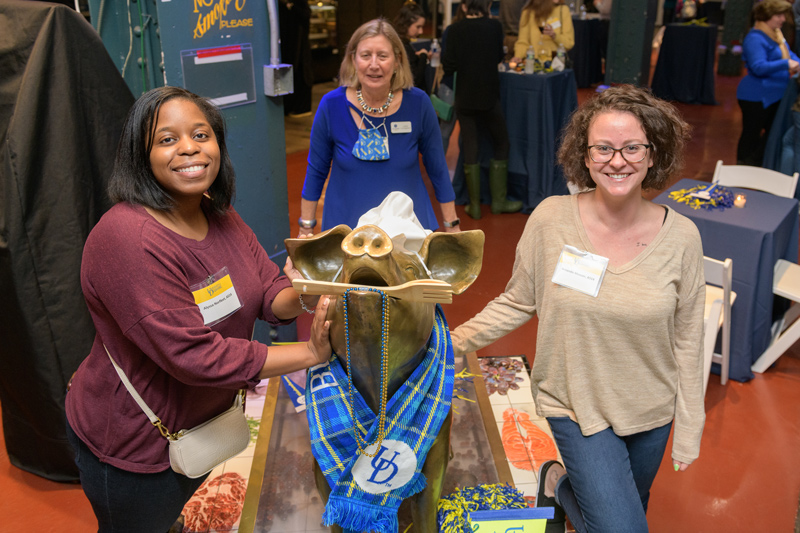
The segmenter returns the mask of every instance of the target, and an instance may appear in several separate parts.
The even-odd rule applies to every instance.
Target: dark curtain
[[[123,120],[134,99],[93,28],[75,11],[62,5],[39,2],[4,0],[0,3],[0,133],[3,143],[0,153],[0,310],[0,399],[6,447],[12,465],[55,481],[77,481],[77,472],[65,434],[64,400],[68,381],[90,348],[95,332],[80,289],[79,276],[82,246],[90,230],[110,204],[105,193]]]
[[[314,78],[312,67],[312,58],[309,38],[311,10],[306,0],[288,1],[282,0],[278,3],[279,9],[279,17],[281,56],[282,62],[293,65],[293,82],[294,92],[284,96],[284,114],[298,115],[311,112],[312,106],[312,89]]]

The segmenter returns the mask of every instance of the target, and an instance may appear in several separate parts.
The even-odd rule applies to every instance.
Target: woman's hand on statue
[[[292,261],[290,257],[287,257],[285,265],[283,269],[284,274],[291,280],[300,279],[305,279],[301,273],[295,268]]]
[[[460,225],[455,225],[457,226],[449,227],[444,227],[442,228],[444,232],[449,233],[457,233],[461,232]]]
[[[322,296],[317,304],[310,332],[310,337],[307,346],[313,357],[314,362],[311,366],[329,361],[332,353],[332,349],[329,336],[331,321],[326,320],[328,307],[330,302],[330,296]]]
[[[313,229],[309,228],[301,228],[303,227],[299,228],[298,237],[296,238],[305,238],[312,237],[313,235]]]

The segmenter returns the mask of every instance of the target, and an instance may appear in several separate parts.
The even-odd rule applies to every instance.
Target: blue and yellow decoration
[[[718,209],[723,210],[734,206],[734,196],[731,190],[725,187],[713,185],[709,186],[705,185],[699,185],[688,189],[682,189],[670,192],[669,198],[679,203],[683,203],[694,209]]]

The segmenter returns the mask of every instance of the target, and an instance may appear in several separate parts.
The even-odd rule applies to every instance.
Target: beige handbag
[[[145,413],[151,422],[169,442],[169,454],[171,467],[176,472],[191,478],[198,478],[210,472],[213,468],[244,451],[250,440],[250,430],[243,410],[245,391],[239,390],[233,404],[229,409],[213,418],[193,428],[180,430],[175,433],[170,433],[133,387],[124,372],[115,361],[104,345],[109,358],[123,383],[139,406]]]

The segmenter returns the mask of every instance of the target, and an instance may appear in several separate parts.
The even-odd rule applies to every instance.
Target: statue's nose
[[[357,228],[344,239],[341,246],[343,251],[350,257],[359,257],[366,254],[372,258],[381,258],[391,253],[393,248],[392,240],[385,232],[378,227],[373,225],[368,225]]]

